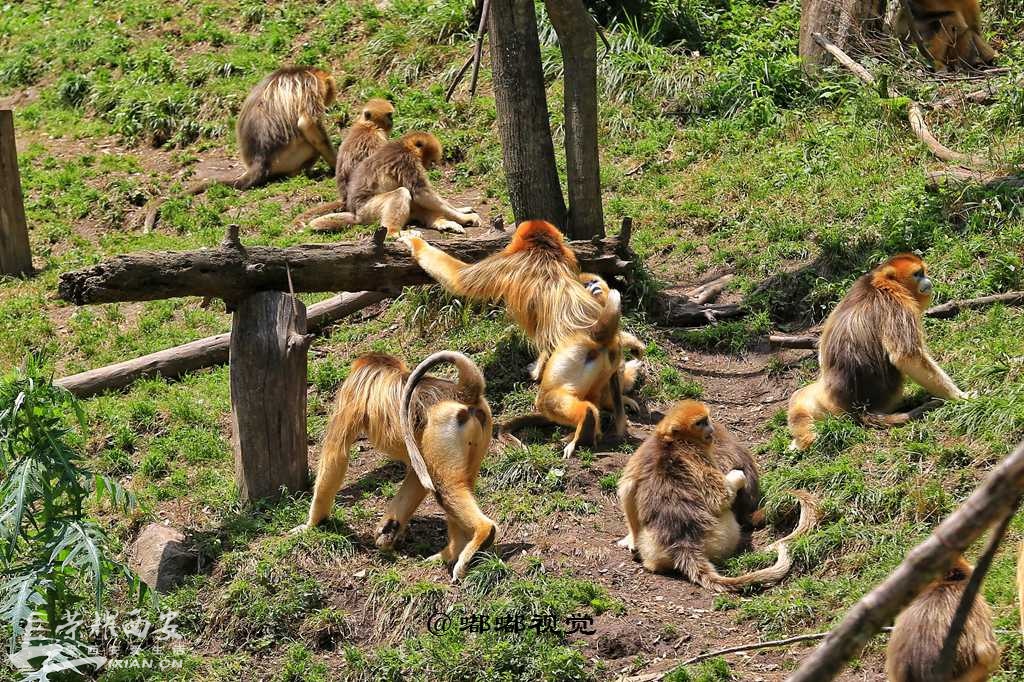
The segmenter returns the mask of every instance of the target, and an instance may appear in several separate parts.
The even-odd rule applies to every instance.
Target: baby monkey
[[[444,351],[432,354],[411,373],[400,359],[382,354],[367,354],[354,361],[351,373],[339,389],[322,450],[308,522],[296,528],[293,533],[318,524],[327,517],[346,474],[350,448],[360,434],[365,434],[373,447],[389,457],[407,464],[404,482],[390,503],[374,540],[378,547],[389,550],[406,529],[410,518],[430,490],[448,517],[448,543],[442,551],[430,558],[453,562],[453,582],[463,578],[473,554],[491,545],[498,526],[480,511],[472,491],[492,436],[493,424],[490,408],[484,396],[484,379],[478,367],[462,353]],[[454,364],[458,371],[457,382],[425,376],[432,367],[443,362]]]
[[[720,562],[736,554],[742,543],[741,527],[752,522],[752,508],[757,502],[757,471],[749,452],[724,435],[724,429],[712,423],[707,406],[699,401],[685,400],[679,403],[660,421],[655,430],[628,461],[619,484],[618,491],[629,533],[619,544],[638,553],[645,569],[654,572],[678,571],[690,581],[714,591],[739,591],[750,585],[777,583],[786,576],[792,564],[788,549],[789,542],[810,531],[818,522],[817,503],[810,494],[802,491],[791,491],[800,501],[800,520],[793,532],[765,549],[778,551],[777,562],[772,566],[735,577],[718,574],[712,562]]]

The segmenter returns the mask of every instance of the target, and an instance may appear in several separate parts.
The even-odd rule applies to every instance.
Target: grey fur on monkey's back
[[[302,134],[297,127],[299,115],[303,113],[318,119],[325,113],[324,99],[319,91],[319,82],[310,67],[282,67],[264,78],[250,93],[242,105],[236,127],[236,132],[241,158],[247,167],[257,160],[269,162],[271,155]]]

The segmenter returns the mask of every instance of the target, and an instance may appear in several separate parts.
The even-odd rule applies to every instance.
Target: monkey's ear
[[[460,426],[465,424],[469,420],[470,416],[469,410],[465,408],[460,409],[456,416],[457,421]]]
[[[419,139],[417,139],[414,144],[418,148],[422,148],[424,145],[423,141]]]
[[[367,110],[368,111],[364,111],[364,118],[368,120],[372,118],[372,114],[371,112]]]

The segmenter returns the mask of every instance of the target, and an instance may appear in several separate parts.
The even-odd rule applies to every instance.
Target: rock
[[[181,583],[187,576],[196,572],[198,568],[198,554],[187,545],[184,534],[174,528],[155,523],[151,523],[142,530],[132,547],[130,565],[147,585],[159,592],[168,592]]]

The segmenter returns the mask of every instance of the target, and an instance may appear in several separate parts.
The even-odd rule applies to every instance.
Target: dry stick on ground
[[[121,389],[140,379],[155,376],[175,378],[185,373],[228,362],[230,339],[230,333],[223,333],[133,359],[56,380],[55,384],[68,390],[79,398],[86,398],[108,390]],[[359,310],[382,300],[388,296],[379,292],[361,292],[357,293],[343,293],[308,307],[307,329],[310,333],[320,331],[330,324]]]
[[[927,126],[920,104],[915,101],[911,100],[908,106],[908,119],[912,130],[936,157],[944,161],[972,166],[992,166],[988,160],[972,155],[957,152],[943,145],[936,139]],[[832,43],[820,33],[813,33],[814,39],[841,64],[867,85],[872,86],[876,84],[874,76],[837,46]],[[890,93],[881,93],[888,98]]]
[[[1004,293],[969,299],[954,300],[929,308],[923,313],[925,317],[944,319],[952,317],[964,310],[981,308],[1000,303],[1013,306],[1024,305],[1024,290]],[[802,349],[814,349],[818,347],[819,336],[810,335],[769,335],[769,342],[780,347]]]
[[[988,188],[1019,188],[1024,187],[1024,176],[1018,175],[1004,175],[962,167],[955,167],[926,173],[926,185],[931,188],[936,188],[948,182],[978,184]]]
[[[858,656],[870,639],[926,589],[932,580],[950,567],[957,556],[961,554],[991,526],[1003,518],[1024,492],[1024,443],[1020,443],[1011,454],[998,464],[969,498],[937,527],[929,538],[911,551],[900,565],[889,577],[851,608],[841,622],[789,678],[787,682],[827,682],[835,678],[852,658]]]
[[[724,290],[728,283],[734,279],[734,275],[730,273],[721,276],[694,289],[690,294],[694,302],[700,304],[706,304],[716,299]]]

